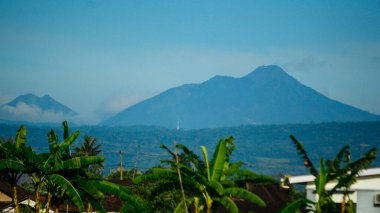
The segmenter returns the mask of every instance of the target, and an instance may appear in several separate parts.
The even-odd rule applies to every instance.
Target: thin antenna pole
[[[135,161],[133,174],[132,179],[134,179],[137,172],[137,163],[139,159],[139,153],[140,145],[138,144],[136,144],[136,157]]]
[[[123,180],[123,153],[124,152],[120,151],[120,180]]]

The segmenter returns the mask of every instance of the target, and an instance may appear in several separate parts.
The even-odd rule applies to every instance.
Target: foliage
[[[103,151],[100,149],[101,145],[99,144],[97,144],[97,140],[95,137],[86,135],[85,137],[84,135],[84,141],[79,145],[81,146],[74,147],[75,153],[80,156],[97,156]]]
[[[312,211],[312,208],[310,208],[310,205],[312,205],[315,203],[310,201],[304,198],[301,198],[294,201],[281,210],[280,213],[294,213],[299,211],[300,209],[305,208],[306,208],[305,212],[309,212]]]
[[[105,158],[96,156],[72,156],[69,151],[70,147],[78,136],[79,130],[70,135],[67,122],[63,122],[63,141],[60,143],[57,135],[53,129],[48,134],[48,138],[49,152],[43,153],[37,153],[33,151],[31,147],[26,147],[26,128],[21,126],[15,137],[14,144],[12,140],[4,141],[0,139],[0,174],[2,179],[10,183],[13,189],[14,200],[16,212],[20,212],[17,199],[16,185],[22,174],[26,174],[30,176],[32,181],[36,200],[34,211],[39,213],[43,207],[47,211],[52,207],[58,211],[58,206],[63,203],[69,201],[78,207],[81,212],[85,210],[84,201],[92,205],[101,212],[105,211],[101,204],[106,195],[116,195],[125,203],[124,207],[138,211],[139,204],[139,200],[128,193],[128,190],[119,185],[100,179],[91,178],[85,173],[89,166],[95,165],[103,162]],[[48,199],[44,199],[44,203],[40,203],[40,199],[41,191],[46,191]],[[23,206],[21,211],[31,211],[31,208]]]
[[[150,158],[140,156],[162,153],[159,145],[163,143],[169,147],[174,140],[179,141],[197,154],[202,157],[202,153],[199,147],[205,144],[207,148],[216,146],[219,138],[223,138],[233,135],[236,139],[235,143],[238,144],[231,157],[231,161],[241,161],[246,163],[245,168],[253,169],[256,173],[274,175],[292,172],[298,174],[307,172],[304,166],[299,164],[299,156],[295,154],[293,144],[288,141],[290,132],[303,139],[303,145],[309,150],[314,149],[308,156],[314,161],[319,160],[319,156],[323,156],[327,159],[334,159],[336,152],[336,147],[350,146],[351,157],[356,159],[365,151],[365,147],[374,147],[380,145],[380,122],[328,122],[324,123],[270,125],[251,125],[210,129],[188,130],[178,130],[151,126],[116,127],[94,126],[81,126],[75,127],[84,135],[89,135],[96,137],[97,141],[102,143],[101,147],[107,159],[105,171],[109,171],[110,167],[119,163],[119,158],[112,157],[108,151],[113,151],[125,150],[124,161],[133,162],[138,159],[136,165],[124,165],[127,167],[147,170],[149,168],[157,165],[157,161]],[[28,140],[27,144],[40,150],[46,146],[46,133],[50,131],[51,126],[28,126]],[[7,139],[19,129],[18,125],[0,124],[0,137]],[[380,166],[380,157],[374,161],[373,166]],[[62,136],[62,128],[57,127],[56,131],[58,135]],[[136,152],[136,145],[140,145],[140,151]]]
[[[83,142],[78,146],[74,147],[74,151],[73,156],[99,156],[100,153],[102,153],[101,146],[101,144],[97,144],[97,140],[95,137],[86,135],[84,138]],[[86,170],[87,175],[93,177],[97,177],[99,178],[103,176],[103,164],[101,163],[97,163],[99,164],[90,165]]]
[[[186,203],[191,212],[211,212],[222,206],[231,212],[237,212],[236,199],[241,198],[259,205],[265,205],[260,198],[244,189],[248,183],[253,184],[263,184],[277,182],[268,176],[258,174],[245,168],[242,162],[233,162],[237,153],[241,154],[246,147],[247,140],[239,138],[239,149],[235,149],[234,141],[232,137],[220,140],[216,145],[214,153],[209,154],[205,146],[201,146],[200,152],[194,152],[184,144],[176,144],[174,152],[162,144],[162,148],[172,157],[161,161],[165,167],[149,169],[145,174],[135,169],[123,171],[123,179],[132,180],[137,184],[131,184],[125,187],[107,181],[97,176],[93,176],[88,172],[90,167],[98,165],[105,159],[98,156],[100,147],[95,141],[97,137],[85,137],[82,145],[88,143],[89,150],[93,149],[96,155],[90,156],[83,151],[76,150],[73,154],[69,151],[80,134],[78,130],[70,134],[67,123],[63,122],[63,131],[57,133],[64,135],[61,141],[54,130],[49,130],[48,141],[49,152],[35,152],[30,146],[29,132],[26,142],[26,127],[20,127],[15,137],[0,141],[0,177],[15,185],[23,173],[30,176],[33,180],[35,197],[40,197],[42,192],[48,193],[48,198],[33,211],[38,212],[44,208],[55,208],[60,204],[68,202],[77,206],[83,211],[88,210],[105,212],[102,201],[112,195],[120,198],[124,204],[122,211],[133,212],[162,212],[183,211]],[[319,200],[316,204],[321,211],[333,211],[331,195],[339,189],[343,189],[343,193],[347,199],[343,208],[350,209],[352,202],[347,193],[350,186],[355,183],[358,172],[368,167],[375,157],[376,149],[371,150],[358,160],[351,162],[349,147],[343,147],[333,160],[321,159],[318,168],[312,162],[315,158],[315,153],[310,154],[306,152],[304,146],[292,137],[298,151],[310,173],[316,176],[317,193],[321,195]],[[230,132],[252,137],[246,131],[258,132],[256,127],[242,127],[235,129],[227,129],[188,131],[179,131],[178,137],[188,138],[197,138],[191,146],[203,144],[208,140]],[[144,130],[138,134],[144,135],[144,140],[153,140],[153,145],[149,145],[146,151],[152,151],[156,140],[171,141],[175,134],[169,130],[152,127],[149,131],[154,135],[146,136]],[[271,139],[278,137],[277,133],[286,133],[295,126],[285,126],[269,128],[264,126],[259,128],[267,134],[258,134],[258,138],[266,138],[268,133]],[[310,201],[303,199],[297,199],[282,212],[291,212],[304,206],[310,205]],[[96,130],[103,131],[112,136],[109,141],[125,139],[128,135],[118,136],[119,132],[114,129]],[[281,155],[278,149],[272,149],[275,144],[269,144],[271,151],[271,158]],[[179,173],[182,178],[186,201],[182,199],[179,181]],[[337,181],[337,186],[330,190],[326,190],[325,186],[333,180]],[[120,175],[120,170],[109,175],[108,179],[118,179]],[[254,156],[259,148],[252,144],[250,156]],[[301,128],[322,128],[317,125],[309,125]],[[109,144],[102,144],[102,148],[111,149]],[[19,211],[27,211],[28,207],[20,207]],[[326,124],[331,127],[336,124]],[[261,147],[265,153],[266,147]],[[15,204],[18,199],[14,198]]]
[[[29,169],[27,164],[28,160],[27,158],[31,151],[31,147],[26,147],[26,127],[21,125],[17,132],[14,140],[8,140],[7,142],[0,140],[0,179],[4,180],[9,183],[12,189],[13,193],[12,201],[13,201],[15,207],[15,211],[19,213],[19,208],[16,185],[23,174],[28,172]]]
[[[161,161],[169,166],[169,168],[156,168],[152,169],[150,174],[143,175],[134,181],[138,183],[142,181],[156,181],[158,191],[162,193],[167,192],[168,185],[177,186],[177,191],[180,188],[178,179],[177,166],[180,170],[180,173],[183,179],[183,186],[186,192],[186,202],[190,203],[195,212],[199,212],[204,211],[208,212],[215,211],[218,206],[222,206],[232,212],[238,212],[236,205],[232,198],[242,198],[248,201],[255,203],[260,206],[265,206],[265,202],[256,195],[242,188],[237,187],[236,182],[238,175],[241,170],[242,163],[236,163],[234,164],[229,162],[230,156],[235,148],[233,143],[234,139],[232,136],[226,139],[221,139],[215,149],[213,156],[210,162],[206,147],[201,147],[205,159],[203,160],[185,146],[181,144],[174,146],[182,151],[179,163],[175,160],[178,153],[172,151],[162,144],[162,146],[174,159]],[[184,208],[184,201],[179,201],[175,211],[179,211]],[[254,177],[253,171],[250,177]]]
[[[127,170],[123,170],[123,180],[132,180],[137,177],[143,174],[143,172],[136,169],[131,169]],[[120,169],[118,168],[117,170],[109,173],[107,177],[109,180],[120,179]]]
[[[348,211],[352,211],[353,205],[349,205],[353,202],[349,199],[348,192],[350,186],[356,182],[356,179],[360,171],[369,167],[369,166],[376,157],[377,148],[373,148],[371,149],[356,161],[351,161],[349,149],[349,146],[345,146],[339,151],[334,160],[326,160],[323,158],[320,159],[319,170],[314,166],[302,144],[292,135],[290,137],[295,145],[299,153],[304,161],[304,165],[308,168],[310,173],[316,177],[314,181],[318,198],[317,202],[315,204],[315,212],[319,213],[324,212],[337,212],[339,211],[332,199],[332,195],[341,189],[343,193],[342,207],[341,205],[341,212],[345,212],[346,206]],[[330,189],[326,188],[327,184],[336,180],[336,183],[334,187]],[[301,203],[303,201],[298,200],[289,206],[296,206],[297,203]],[[345,200],[348,195],[348,200],[348,201]]]

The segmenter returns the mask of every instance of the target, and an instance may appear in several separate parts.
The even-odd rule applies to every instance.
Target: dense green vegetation
[[[265,206],[265,202],[258,196],[239,186],[239,183],[251,181],[271,183],[277,182],[269,177],[261,176],[249,170],[241,169],[243,162],[238,162],[234,163],[230,162],[230,156],[235,148],[233,138],[229,138],[220,140],[216,147],[212,157],[209,159],[206,147],[202,146],[203,160],[186,147],[181,144],[175,145],[175,148],[181,150],[180,156],[176,151],[172,151],[164,145],[161,146],[171,155],[172,159],[161,161],[169,166],[168,168],[153,168],[150,173],[140,176],[134,180],[137,184],[145,180],[155,180],[154,187],[160,188],[163,192],[171,192],[173,183],[178,184],[182,196],[180,201],[174,211],[177,212],[188,212],[189,205],[194,212],[215,212],[218,206],[222,206],[230,212],[239,212],[238,208],[232,198],[240,198],[254,203],[260,206]]]
[[[302,198],[295,201],[286,207],[281,213],[292,213],[299,209],[304,208],[308,212],[322,213],[326,212],[333,213],[352,213],[356,212],[354,204],[349,195],[349,188],[355,183],[359,173],[361,170],[368,168],[376,157],[377,148],[372,148],[358,159],[359,160],[352,161],[349,146],[344,146],[337,154],[333,160],[327,160],[323,158],[320,159],[319,169],[315,167],[303,145],[292,134],[290,137],[294,143],[299,153],[304,161],[304,166],[308,168],[310,173],[315,177],[314,182],[316,188],[317,200],[315,203],[312,201]],[[340,208],[339,209],[331,197],[340,190],[343,195]],[[327,189],[327,184],[332,181],[336,181],[336,183],[332,189]]]
[[[62,141],[54,130],[49,131],[47,137],[47,151],[33,149],[27,142],[26,126],[19,127],[15,137],[0,140],[0,179],[9,183],[12,188],[15,211],[20,212],[16,188],[22,175],[27,175],[31,180],[33,193],[37,199],[34,209],[22,207],[22,212],[27,210],[37,212],[44,210],[53,209],[58,213],[59,206],[65,203],[77,206],[77,210],[90,212],[95,211],[106,212],[104,201],[111,196],[117,197],[124,204],[118,211],[129,212],[214,212],[224,209],[230,212],[239,212],[239,208],[236,202],[242,200],[253,203],[257,206],[265,207],[267,202],[249,190],[249,185],[268,185],[279,184],[274,178],[260,174],[246,166],[242,161],[235,160],[234,156],[239,146],[235,146],[236,140],[231,136],[220,139],[216,144],[214,152],[210,156],[206,146],[202,145],[200,151],[196,152],[186,145],[174,143],[173,150],[170,145],[161,144],[161,164],[157,167],[150,167],[144,172],[136,168],[119,170],[110,173],[107,180],[104,175],[103,170],[104,157],[99,156],[102,152],[101,147],[111,146],[106,143],[98,144],[95,136],[85,136],[83,141],[74,146],[75,141],[79,135],[78,130],[70,134],[67,122],[63,122]],[[376,158],[376,147],[364,153],[355,161],[351,161],[352,154],[349,150],[349,146],[343,146],[333,160],[327,160],[321,157],[318,170],[305,148],[295,137],[290,136],[304,161],[304,165],[314,176],[319,200],[315,203],[304,198],[296,199],[291,191],[287,195],[295,201],[283,208],[282,213],[293,212],[311,205],[315,205],[314,211],[318,213],[325,212],[338,212],[330,197],[338,189],[343,189],[342,212],[352,210],[352,203],[348,195],[348,189],[356,180],[356,175],[363,169],[367,168]],[[148,132],[157,136],[168,137],[174,141],[188,137],[192,134],[199,134],[216,130],[182,131],[175,131],[159,128],[152,128],[148,129],[140,127],[131,131],[141,136],[145,136]],[[285,126],[239,127],[243,130],[234,129],[240,136],[246,133],[246,129],[266,131],[273,133],[273,131],[284,132],[295,126]],[[326,192],[325,185],[332,180],[337,180],[337,186]],[[360,127],[368,125],[377,127],[378,123],[342,124],[344,125]],[[128,182],[113,183],[117,178],[121,178]],[[223,134],[228,133],[227,129],[221,129],[215,132],[224,131]],[[279,146],[271,152],[278,153]],[[287,151],[292,152],[297,155],[293,148]],[[271,165],[280,162],[272,160]],[[276,159],[269,155],[266,159]],[[334,128],[335,123],[327,125]],[[88,130],[92,127],[81,127]],[[264,151],[266,146],[261,146]],[[270,137],[278,137],[274,134]]]
[[[204,145],[210,148],[215,147],[218,139],[234,135],[236,148],[231,158],[235,161],[241,161],[246,163],[246,167],[252,169],[256,172],[270,175],[283,174],[304,174],[308,170],[298,163],[298,157],[289,141],[289,135],[294,134],[302,141],[306,149],[313,150],[309,157],[314,161],[318,161],[320,157],[333,158],[338,150],[348,144],[352,148],[351,155],[358,158],[369,147],[380,147],[380,122],[333,123],[275,125],[243,126],[224,128],[192,130],[174,130],[157,127],[114,127],[84,126],[76,127],[84,135],[90,135],[96,137],[98,143],[102,145],[103,155],[106,160],[104,167],[106,174],[118,167],[119,161],[119,151],[124,151],[124,166],[128,169],[136,169],[145,171],[153,166],[159,165],[159,160],[169,155],[160,148],[160,143],[170,147],[174,141],[185,145],[199,155],[203,155],[199,147]],[[51,129],[47,127],[32,127],[28,128],[28,144],[36,148],[36,152],[46,147],[46,133]],[[17,130],[19,126],[0,124],[0,138],[8,139]],[[61,129],[58,125],[54,130],[59,134],[63,134]],[[374,163],[375,167],[380,165],[380,161],[378,157]],[[82,142],[78,140],[74,146]]]
[[[70,135],[67,122],[63,122],[63,139],[60,143],[59,137],[53,129],[48,132],[48,152],[35,152],[31,146],[27,146],[27,132],[25,126],[21,126],[18,130],[15,137],[0,141],[0,180],[5,180],[11,185],[13,192],[13,201],[15,212],[28,211],[40,212],[54,209],[57,213],[61,205],[65,203],[75,205],[81,212],[85,211],[90,212],[94,211],[106,212],[102,202],[106,198],[106,194],[117,196],[123,203],[123,207],[118,211],[127,212],[165,212],[169,211],[184,212],[191,210],[195,212],[215,212],[220,205],[232,212],[240,212],[233,199],[241,198],[247,201],[255,203],[259,206],[265,206],[265,202],[261,198],[244,188],[244,184],[249,181],[257,183],[277,183],[272,178],[260,175],[241,168],[242,162],[230,163],[230,156],[235,148],[232,137],[220,140],[210,161],[206,147],[202,146],[204,162],[184,145],[179,144],[174,147],[183,151],[181,153],[173,152],[164,145],[160,146],[171,155],[173,159],[162,160],[168,167],[152,168],[143,174],[136,170],[123,171],[122,176],[134,182],[126,185],[115,184],[104,179],[99,171],[105,158],[98,156],[101,151],[95,137],[85,136],[83,142],[74,148],[73,154],[70,148],[79,135],[79,130]],[[31,180],[35,197],[35,203],[33,207],[25,206],[20,210],[16,188],[22,175],[27,175]],[[108,178],[113,179],[114,174],[110,174]],[[182,197],[178,196],[180,190]]]
[[[0,140],[0,179],[6,181],[11,185],[13,193],[13,201],[15,208],[15,212],[20,212],[16,186],[22,175],[27,175],[32,182],[35,196],[34,212],[38,213],[45,208],[47,213],[51,208],[58,212],[59,206],[65,202],[69,202],[77,207],[80,211],[84,211],[85,207],[84,203],[87,203],[87,211],[91,210],[92,206],[101,211],[105,211],[101,204],[106,194],[113,194],[125,201],[129,201],[128,206],[133,205],[133,195],[128,194],[121,186],[106,181],[100,178],[93,178],[87,175],[86,171],[89,166],[98,164],[104,161],[104,157],[94,156],[83,156],[82,153],[71,155],[70,151],[70,147],[79,135],[79,130],[70,135],[67,122],[63,122],[63,139],[60,143],[56,133],[52,129],[48,134],[48,142],[49,152],[36,153],[31,146],[27,146],[27,132],[25,126],[21,126],[17,132],[15,138],[7,141]],[[44,199],[41,199],[43,193]]]

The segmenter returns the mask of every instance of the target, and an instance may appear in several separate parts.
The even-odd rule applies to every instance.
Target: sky
[[[42,0],[38,1],[20,0],[0,0],[0,104],[5,104],[20,95],[30,93],[40,96],[47,94],[80,114],[74,122],[85,124],[95,124],[134,104],[174,87],[189,83],[201,83],[217,75],[240,77],[246,75],[259,66],[275,64],[280,66],[300,82],[333,99],[373,113],[380,114],[380,0],[314,0],[277,0],[218,1],[192,0],[137,1],[131,0]]]

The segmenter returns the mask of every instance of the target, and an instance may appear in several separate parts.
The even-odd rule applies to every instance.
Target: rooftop
[[[303,176],[298,176],[290,177],[289,179],[289,183],[292,184],[306,184],[312,182],[313,182],[315,177],[312,175],[301,175]],[[371,176],[380,175],[380,168],[372,168],[364,170],[363,170],[359,173],[358,177],[367,177]]]

